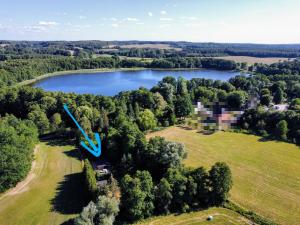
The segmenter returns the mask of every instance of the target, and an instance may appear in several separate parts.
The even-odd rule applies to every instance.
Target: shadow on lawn
[[[80,150],[76,149],[71,149],[73,150],[69,150],[62,152],[69,157],[70,157],[80,160],[82,159],[82,156],[80,154]]]
[[[193,130],[193,128],[187,126],[179,125],[176,127],[178,127],[185,130]]]
[[[73,145],[75,144],[74,140],[65,139],[61,138],[57,139],[59,138],[54,138],[56,139],[48,139],[43,141],[47,142],[50,146],[60,146]]]
[[[56,196],[51,201],[52,208],[51,211],[54,211],[59,212],[63,214],[75,214],[80,213],[83,207],[87,205],[90,199],[89,198],[86,192],[83,183],[84,185],[84,178],[82,173],[75,173],[73,174],[65,175],[64,180],[59,183],[56,189]]]

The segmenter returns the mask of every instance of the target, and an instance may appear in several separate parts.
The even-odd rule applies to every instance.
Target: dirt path
[[[34,151],[34,159],[32,163],[31,169],[30,171],[24,180],[19,182],[16,186],[8,190],[2,195],[0,196],[0,200],[6,197],[7,196],[19,194],[27,190],[29,185],[36,176],[36,159],[37,151],[39,150],[40,146],[39,144],[35,146]]]

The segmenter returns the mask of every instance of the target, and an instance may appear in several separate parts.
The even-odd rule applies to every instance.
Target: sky
[[[182,41],[236,43],[300,43],[300,0],[294,0],[164,0],[0,0],[0,40],[138,40],[161,41]]]

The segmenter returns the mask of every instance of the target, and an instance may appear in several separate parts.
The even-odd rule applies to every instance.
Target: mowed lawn
[[[20,191],[11,195],[0,195],[0,225],[35,225],[60,224],[69,219],[75,217],[86,203],[83,200],[84,196],[82,183],[82,166],[81,162],[77,157],[77,150],[72,146],[60,143],[42,142],[36,154],[36,165],[33,172],[34,178]]]
[[[205,135],[198,133],[194,130],[189,130],[178,127],[172,127],[167,129],[149,134],[148,137],[158,136],[162,136],[170,140],[184,143],[188,152],[188,156],[184,162],[187,166],[196,167],[203,166],[209,169],[216,161],[223,161],[229,164],[232,171],[234,184],[231,193],[231,200],[246,208],[251,210],[278,223],[290,225],[299,224],[300,218],[300,148],[295,145],[282,142],[270,141],[264,141],[259,136],[226,132],[220,132],[210,135]]]
[[[165,224],[172,225],[206,225],[210,224],[215,225],[248,225],[252,223],[245,218],[234,212],[223,208],[210,208],[210,209],[197,212],[186,213],[178,215],[172,214],[173,215],[155,217],[138,223],[138,225],[167,225]],[[208,216],[213,216],[212,222],[207,220]]]

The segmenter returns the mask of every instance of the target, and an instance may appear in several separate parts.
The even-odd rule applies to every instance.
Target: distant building
[[[201,102],[197,102],[197,106],[195,109],[195,114],[197,114],[197,116],[199,127],[197,127],[201,130],[226,130],[231,129],[231,127],[235,125],[240,117],[244,112],[245,111],[232,111],[225,108],[225,104],[223,103],[216,102],[209,104],[209,107],[205,107]]]

